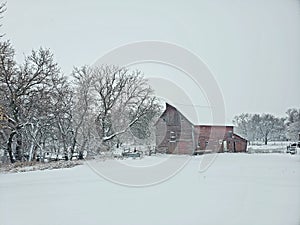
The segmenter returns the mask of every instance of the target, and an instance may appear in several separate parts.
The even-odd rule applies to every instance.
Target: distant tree
[[[260,121],[261,119],[259,114],[255,114],[243,113],[242,114],[235,116],[233,122],[235,124],[237,133],[238,133],[247,139],[249,142],[250,143],[259,139],[260,139],[259,134],[259,127]]]
[[[278,132],[282,131],[284,128],[284,123],[281,122],[283,121],[270,114],[263,114],[260,116],[260,120],[258,125],[259,129],[257,130],[259,130],[265,145],[267,145],[268,141],[277,136],[278,134]]]
[[[249,114],[247,113],[243,113],[234,117],[233,122],[236,126],[237,132],[243,136],[249,139],[251,130],[249,124],[250,126],[251,117],[253,117]]]
[[[275,125],[274,123],[274,128],[275,132],[273,132],[271,136],[271,140],[287,141],[286,140],[287,138],[286,133],[286,129],[285,120],[287,119],[283,118],[276,118]]]
[[[262,140],[264,137],[263,132],[261,130],[261,126],[260,128],[262,121],[262,119],[260,114],[252,114],[251,117],[250,125],[250,129],[252,130],[253,135],[251,137],[253,140],[254,141]]]
[[[290,108],[292,109],[288,109],[286,113],[287,114],[286,125],[286,134],[288,139],[294,141],[298,140],[300,131],[300,109]]]
[[[237,132],[244,136],[250,141],[262,140],[266,144],[271,140],[283,140],[285,137],[285,131],[284,118],[278,118],[270,114],[242,114],[234,117],[233,123],[237,126]]]

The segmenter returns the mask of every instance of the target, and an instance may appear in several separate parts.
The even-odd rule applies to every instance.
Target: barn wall
[[[223,141],[227,139],[229,132],[233,133],[233,127],[231,126],[212,126],[198,125],[200,126],[196,126],[195,136],[199,137],[198,138],[197,143],[197,149],[200,150],[211,150],[221,152],[223,151]]]
[[[246,140],[235,134],[234,133],[233,137],[235,145],[235,147],[234,151],[237,152],[246,152],[247,146],[247,140]]]
[[[176,141],[177,145],[174,153],[181,154],[192,154],[194,151],[194,147],[193,136],[192,131],[193,133],[193,126],[186,118],[181,115],[180,116],[180,133],[178,130],[178,135]]]
[[[232,134],[234,135],[230,138],[227,138],[228,151],[233,152],[246,152],[247,146],[247,140],[246,140],[235,134]]]

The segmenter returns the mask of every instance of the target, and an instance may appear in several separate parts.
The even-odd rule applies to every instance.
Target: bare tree
[[[250,141],[262,140],[266,144],[271,140],[285,140],[285,133],[284,131],[285,127],[284,122],[284,118],[278,118],[270,114],[242,114],[234,117],[233,123],[237,126],[237,131],[242,135],[243,135]]]
[[[87,102],[90,114],[93,114],[97,132],[99,136],[102,147],[109,147],[113,140],[116,140],[126,133],[131,131],[131,129],[147,117],[151,116],[154,111],[160,110],[157,100],[153,95],[153,91],[149,86],[140,71],[131,71],[126,68],[114,66],[102,65],[104,66],[91,68],[89,67],[85,67],[75,70],[75,74],[76,78],[88,80],[89,87],[85,87],[89,94],[89,101]],[[80,85],[84,85],[81,82]]]
[[[261,135],[265,145],[267,145],[268,141],[275,137],[279,130],[277,129],[280,129],[280,119],[270,114],[263,114],[260,116],[260,120],[258,126],[259,129],[257,130],[259,131]],[[284,126],[282,123],[282,128],[284,128]]]
[[[298,140],[300,132],[300,109],[290,108],[292,109],[288,109],[286,113],[287,115],[286,124],[287,128],[286,130],[286,134],[289,140],[295,141]]]
[[[234,117],[233,122],[236,126],[236,132],[243,136],[244,137],[248,139],[248,141],[252,140],[254,139],[253,135],[254,133],[251,124],[252,115],[247,113],[243,113],[239,115]]]
[[[97,142],[97,137],[95,127],[95,120],[94,116],[93,107],[95,104],[92,89],[93,78],[91,68],[84,66],[80,68],[74,68],[72,73],[74,80],[74,95],[73,118],[73,137],[72,148],[73,152],[76,147],[79,147],[79,154],[81,155],[85,149],[85,151],[89,151],[95,148],[99,142],[99,139]]]
[[[14,50],[9,41],[0,41],[0,106],[1,110],[0,115],[0,147],[5,149],[4,156],[8,153],[11,162],[23,160],[33,160],[39,153],[40,157],[47,150],[51,149],[58,152],[62,149],[66,153],[68,149],[74,150],[71,147],[74,134],[73,127],[73,96],[71,88],[65,77],[62,76],[57,64],[54,60],[53,54],[47,49],[40,48],[38,51],[32,51],[30,55],[26,57],[23,64],[17,64],[14,58]],[[0,19],[5,9],[5,2],[0,5]]]
[[[4,3],[0,3],[0,19],[1,19],[4,17],[2,16],[6,10],[6,2]],[[0,34],[0,38],[4,36],[4,34]],[[3,24],[0,24],[0,28],[2,25]]]
[[[15,144],[15,156],[16,160],[22,160],[25,153],[25,147],[29,146],[29,158],[32,159],[34,145],[37,145],[37,135],[41,133],[41,128],[46,127],[42,125],[49,121],[49,110],[51,110],[53,97],[53,91],[61,81],[61,78],[58,66],[53,60],[53,56],[48,49],[40,49],[37,51],[32,51],[31,55],[25,58],[25,62],[21,65],[17,65],[13,58],[14,56],[14,51],[8,42],[2,42],[0,46],[0,77],[1,95],[3,96],[1,104],[4,108],[7,121],[6,125],[10,130],[7,143],[7,148],[11,162],[15,160],[13,156],[13,147]],[[28,141],[32,144],[24,143],[24,140]],[[56,105],[56,110],[60,109]],[[30,138],[26,136],[30,134]]]

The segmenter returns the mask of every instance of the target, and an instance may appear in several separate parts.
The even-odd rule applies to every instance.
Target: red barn
[[[234,133],[233,126],[200,125],[196,125],[191,122],[181,113],[174,107],[166,103],[166,108],[156,123],[156,147],[158,152],[176,154],[199,154],[209,152],[245,152],[247,147],[247,140]]]

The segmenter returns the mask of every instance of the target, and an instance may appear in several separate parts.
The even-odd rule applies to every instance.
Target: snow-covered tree
[[[94,80],[91,68],[84,66],[80,68],[74,68],[72,73],[74,89],[74,93],[73,118],[73,142],[72,147],[73,149],[78,148],[80,152],[87,151],[93,152],[98,150],[99,142],[101,142],[96,131],[95,118],[95,100],[93,90],[93,80]]]
[[[75,69],[75,73],[74,74],[77,80],[89,80],[88,85],[85,89],[89,91],[89,100],[87,102],[89,110],[89,114],[93,114],[95,126],[99,137],[101,146],[105,148],[109,147],[113,141],[116,141],[127,133],[135,130],[136,131],[138,127],[142,128],[146,136],[148,127],[150,124],[149,122],[156,112],[160,111],[160,107],[157,100],[154,96],[153,91],[148,84],[146,79],[142,75],[140,71],[132,71],[126,68],[115,66],[103,65],[99,67],[84,67]],[[80,86],[85,85],[82,83],[78,83],[80,90]]]
[[[1,19],[4,17],[2,16],[3,14],[6,10],[6,2],[4,3],[0,3],[0,19]],[[0,34],[0,38],[2,38],[4,35],[5,34]],[[2,25],[3,24],[0,24],[0,28]]]
[[[267,145],[268,141],[274,139],[279,133],[280,132],[284,130],[284,123],[280,122],[283,121],[270,114],[263,114],[260,116],[260,120],[258,124],[258,130],[265,145]]]
[[[37,145],[40,149],[42,140],[46,141],[50,138],[45,135],[53,136],[60,130],[55,128],[54,124],[63,117],[60,116],[55,118],[55,114],[70,107],[61,104],[64,97],[62,93],[63,85],[66,81],[60,73],[57,63],[54,62],[53,55],[48,49],[40,49],[36,51],[32,51],[30,55],[26,57],[23,64],[17,64],[14,59],[14,50],[9,42],[0,42],[0,96],[0,104],[4,109],[6,121],[4,125],[7,139],[7,151],[12,162],[15,160],[24,160],[24,157],[30,160],[36,155]],[[62,141],[61,137],[58,141]]]
[[[285,131],[284,118],[278,118],[273,115],[269,114],[242,114],[234,117],[233,123],[237,126],[237,132],[244,136],[250,141],[255,141],[260,140],[267,144],[271,140],[281,140],[285,139]]]
[[[287,114],[286,125],[287,129],[286,130],[286,134],[288,139],[293,141],[297,141],[299,137],[300,131],[300,109],[290,108],[292,109],[288,109],[286,113]]]
[[[233,122],[235,124],[236,128],[236,132],[238,133],[249,140],[254,140],[254,136],[253,138],[254,133],[251,124],[252,115],[248,113],[243,113],[234,117]]]
[[[97,151],[104,146],[108,147],[115,141],[119,141],[128,133],[136,138],[149,138],[151,133],[149,128],[155,115],[159,112],[160,107],[147,82],[139,71],[131,71],[126,68],[115,66],[85,67],[73,69],[73,85],[62,75],[53,55],[50,50],[41,48],[33,51],[26,57],[23,63],[17,63],[14,58],[15,54],[14,49],[9,41],[0,40],[0,45],[0,153],[4,152],[4,157],[8,153],[10,161],[35,160],[39,154],[41,156],[46,152],[64,153],[66,157],[77,149],[81,152],[85,150]],[[0,18],[5,9],[5,4],[0,4]]]

